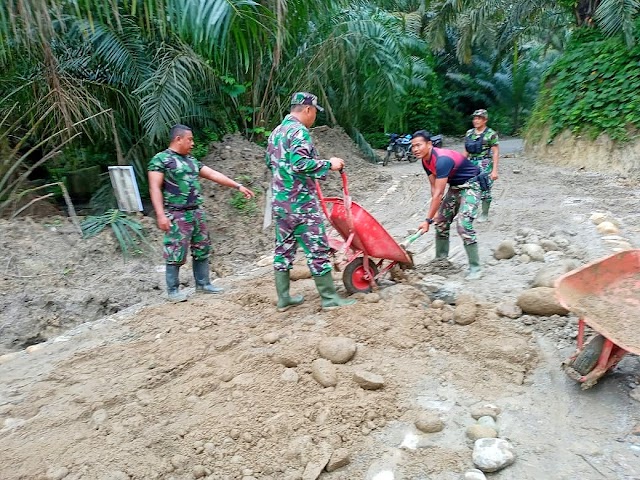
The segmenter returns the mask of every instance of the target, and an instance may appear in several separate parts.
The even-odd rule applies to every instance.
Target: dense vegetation
[[[598,30],[584,30],[575,34],[569,43],[564,54],[545,75],[544,86],[535,112],[530,121],[530,137],[535,140],[540,137],[546,128],[550,128],[550,139],[566,129],[577,135],[585,135],[592,139],[603,133],[615,140],[626,141],[635,136],[640,128],[640,41],[631,48],[625,48],[624,40],[618,37],[607,38]]]
[[[469,127],[469,112],[482,107],[490,109],[492,126],[507,134],[520,133],[534,105],[543,73],[564,50],[575,28],[599,27],[610,39],[616,65],[622,65],[625,51],[637,52],[635,19],[640,8],[639,0],[581,0],[508,2],[504,0],[111,0],[105,3],[86,0],[8,0],[0,4],[0,212],[20,202],[18,197],[42,185],[62,181],[73,183],[73,172],[88,169],[98,174],[109,164],[133,164],[143,184],[146,160],[165,143],[169,126],[178,121],[194,125],[200,145],[196,153],[204,156],[207,144],[234,130],[260,142],[287,110],[290,93],[303,88],[317,93],[327,109],[319,121],[343,126],[364,149],[385,144],[384,132],[424,129],[458,134]],[[538,119],[547,114],[555,130],[572,127],[581,117],[560,112],[564,95],[575,88],[559,81],[543,99],[544,106],[559,101],[551,110],[538,109]],[[586,37],[577,35],[569,45],[573,56],[563,58],[554,68],[555,73],[587,64],[574,47]],[[614,132],[615,138],[623,138],[621,126],[592,122],[593,128]],[[99,186],[83,180],[78,182],[92,192]],[[636,120],[628,110],[638,103],[630,103],[625,114],[632,125]]]

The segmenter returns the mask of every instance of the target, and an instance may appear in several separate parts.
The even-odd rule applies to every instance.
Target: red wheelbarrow
[[[324,197],[318,181],[316,183],[319,199],[326,218],[342,239],[330,236],[328,241],[333,252],[343,252],[347,259],[337,266],[338,270],[343,270],[343,282],[347,291],[351,293],[364,292],[371,292],[380,278],[392,269],[395,265],[400,264],[405,268],[413,266],[413,260],[406,250],[399,244],[391,236],[373,216],[357,203],[352,201],[348,191],[348,181],[345,173],[341,172],[343,187],[343,197]],[[416,236],[410,240],[415,240]]]
[[[614,254],[570,272],[559,278],[556,283],[556,295],[562,305],[579,316],[577,344],[577,351],[563,363],[563,368],[570,377],[580,382],[583,389],[591,388],[606,373],[614,368],[627,353],[640,354],[640,248]],[[586,325],[596,332],[588,342],[584,341]]]

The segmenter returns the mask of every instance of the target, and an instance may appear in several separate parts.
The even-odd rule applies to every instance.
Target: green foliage
[[[230,205],[242,215],[249,216],[255,216],[258,212],[258,206],[257,199],[261,192],[256,191],[256,196],[247,200],[240,191],[234,191],[230,200]],[[237,181],[242,184],[250,188],[254,180],[248,175],[241,174],[237,176]]]
[[[208,153],[210,144],[219,141],[221,137],[212,127],[206,127],[200,130],[196,130],[194,137],[195,145],[191,153],[195,158],[199,159],[203,159]]]
[[[113,188],[108,175],[105,176],[101,185],[91,197],[89,207],[92,213],[98,215],[102,214],[107,210],[117,208],[117,202]]]
[[[140,254],[152,247],[146,238],[144,234],[143,228],[140,222],[127,216],[127,214],[116,209],[112,209],[99,216],[88,216],[81,223],[84,238],[90,238],[95,236],[104,230],[107,226],[111,227],[112,232],[116,239],[125,259],[131,254]]]
[[[369,144],[372,148],[377,149],[382,149],[386,148],[389,142],[389,138],[388,135],[382,132],[375,132],[373,133],[364,133],[362,134],[364,138]]]
[[[587,135],[591,138],[595,138],[601,133],[607,133],[613,140],[626,141],[640,128],[640,75],[638,74],[640,62],[640,45],[628,50],[621,38],[604,38],[601,33],[588,29],[578,33],[572,40],[563,56],[554,64],[544,79],[546,87],[530,123],[528,129],[541,129],[547,124],[550,128],[551,139],[564,130],[569,130],[576,135]]]

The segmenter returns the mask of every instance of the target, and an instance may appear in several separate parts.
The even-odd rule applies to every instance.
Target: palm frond
[[[195,85],[204,84],[212,79],[213,73],[208,65],[186,45],[182,44],[177,47],[165,45],[159,52],[156,61],[158,66],[156,70],[134,93],[141,96],[140,105],[141,121],[147,135],[152,142],[156,142],[164,140],[171,125],[178,123],[182,117],[191,114],[192,100]]]
[[[633,46],[635,43],[635,26],[634,22],[640,12],[640,0],[602,0],[595,13],[595,20],[602,29],[605,34],[611,36],[620,32],[623,34],[625,41],[628,46]]]
[[[99,216],[88,216],[81,223],[82,232],[85,239],[89,239],[98,235],[107,227],[111,228],[112,233],[116,239],[125,259],[129,256],[131,252],[148,252],[154,248],[144,234],[144,230],[140,222],[130,217],[126,214],[116,209],[112,209]]]

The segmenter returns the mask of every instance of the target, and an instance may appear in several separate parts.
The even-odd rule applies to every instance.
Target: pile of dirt
[[[210,228],[216,252],[213,259],[214,269],[219,275],[223,276],[271,251],[273,243],[273,227],[263,231],[263,215],[265,207],[266,193],[270,183],[270,174],[265,164],[265,152],[264,148],[250,142],[240,135],[228,135],[220,142],[211,145],[210,153],[204,160],[205,164],[245,184],[258,194],[253,207],[242,209],[233,206],[235,191],[210,182],[204,182],[203,187],[205,191],[205,207],[210,216]],[[311,130],[314,143],[321,157],[326,158],[334,156],[345,158],[347,166],[347,174],[351,170],[358,173],[348,177],[351,187],[363,195],[387,179],[376,166],[366,161],[351,139],[341,127],[331,128],[323,126]],[[342,195],[342,185],[340,175],[336,172],[330,172],[327,178],[322,184],[323,192],[328,196]]]
[[[82,239],[79,233],[66,217],[51,217],[36,221],[28,217],[11,221],[0,221],[0,247],[4,260],[0,274],[0,307],[2,321],[0,325],[0,353],[23,348],[46,340],[78,324],[100,318],[140,302],[160,301],[164,285],[164,276],[149,258],[136,256],[125,262],[114,237],[109,231],[89,240]],[[151,242],[161,246],[159,232],[151,226],[151,219],[144,218],[143,222],[151,233]]]
[[[4,478],[42,478],[47,472],[66,471],[68,478],[129,478],[287,479],[316,478],[302,475],[333,455],[351,462],[322,477],[329,479],[364,478],[367,471],[389,445],[387,427],[411,430],[422,407],[409,392],[426,380],[437,383],[438,398],[448,406],[461,401],[458,393],[444,399],[443,389],[464,393],[468,402],[496,401],[499,395],[520,388],[537,360],[530,336],[494,314],[492,305],[477,304],[473,323],[463,326],[455,323],[453,307],[432,303],[424,293],[409,285],[395,285],[361,299],[356,305],[333,312],[319,312],[319,303],[312,280],[295,281],[292,288],[308,297],[302,306],[283,314],[274,311],[272,282],[260,277],[236,284],[233,292],[219,297],[197,297],[186,304],[169,304],[148,308],[101,331],[104,341],[92,348],[55,355],[66,359],[43,368],[37,386],[14,390],[8,376],[12,400],[0,407],[6,426],[0,448],[5,463],[15,467]],[[460,431],[458,442],[408,450],[408,478],[465,470],[469,456],[458,412],[448,407],[439,412],[450,432]],[[344,364],[327,364],[336,386],[323,387],[317,379],[318,343],[333,337],[348,338],[357,345],[355,356]],[[46,362],[46,354],[65,345],[51,344],[11,360],[13,381],[22,382],[18,374],[22,362]],[[383,386],[374,390],[361,387],[355,376],[380,375]],[[107,332],[117,327],[116,336]],[[73,341],[81,345],[80,334]]]
[[[83,240],[68,218],[56,216],[37,219],[23,218],[12,221],[0,220],[0,251],[6,252],[0,272],[0,287],[4,294],[0,299],[2,318],[0,325],[0,354],[44,341],[80,323],[92,321],[138,303],[150,304],[162,301],[165,288],[161,247],[163,234],[157,229],[154,216],[140,218],[151,243],[157,248],[147,256],[135,255],[125,262],[109,228],[94,238]],[[265,149],[236,134],[227,136],[220,142],[211,145],[205,164],[247,185],[258,194],[256,202],[238,202],[238,192],[208,181],[203,182],[205,204],[214,250],[211,260],[213,278],[227,276],[241,271],[261,257],[269,254],[273,247],[273,227],[263,231],[263,214],[270,177],[264,161]],[[342,129],[323,127],[313,133],[319,152],[327,157],[347,152],[348,164],[357,167],[358,174],[353,186],[364,194],[376,175],[375,167],[359,156],[357,148]],[[330,194],[339,194],[340,178],[336,172],[331,172],[327,183]],[[184,287],[193,286],[190,260],[180,273]]]

